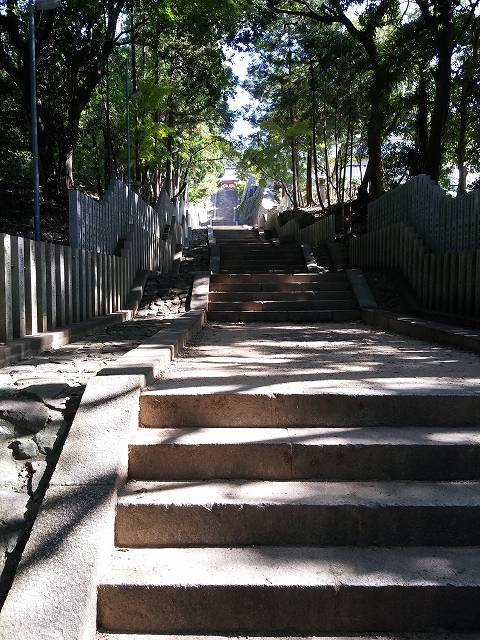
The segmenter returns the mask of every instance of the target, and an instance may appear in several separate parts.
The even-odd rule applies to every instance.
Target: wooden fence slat
[[[48,330],[54,330],[57,326],[57,314],[56,303],[57,299],[56,290],[56,270],[55,249],[55,245],[48,243],[46,245],[46,280],[47,302],[47,322]]]
[[[12,302],[13,324],[13,338],[23,338],[26,334],[25,286],[25,267],[24,244],[24,238],[17,236],[11,236],[12,284]]]
[[[64,247],[65,282],[65,317],[66,325],[73,323],[73,300],[72,277],[72,252],[70,247]]]
[[[81,266],[81,249],[72,249],[72,254],[71,258],[72,268],[71,272],[72,274],[71,300],[72,304],[72,321],[76,323],[80,322],[82,318],[81,297],[82,293],[81,289],[82,283],[80,274]]]
[[[32,335],[38,332],[37,309],[37,267],[35,245],[35,240],[26,239],[24,244],[25,258],[25,308],[26,312],[25,321],[26,326],[25,329],[27,335]]]
[[[6,234],[0,234],[0,341],[5,342],[13,339],[12,297],[11,247],[10,236]]]
[[[55,266],[56,288],[56,302],[57,326],[64,327],[66,324],[66,313],[65,290],[65,262],[64,245],[55,245]]]
[[[47,290],[47,267],[46,246],[44,242],[40,241],[35,241],[35,247],[36,263],[37,267],[36,272],[36,280],[37,312],[37,328],[38,332],[45,332],[48,328],[48,313]]]

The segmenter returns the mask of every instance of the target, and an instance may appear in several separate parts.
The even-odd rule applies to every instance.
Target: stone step
[[[272,282],[256,283],[252,280],[251,282],[238,284],[234,283],[217,281],[212,278],[210,288],[214,292],[243,292],[247,293],[252,292],[280,292],[321,291],[338,292],[342,293],[347,292],[351,296],[351,290],[346,281],[342,282],[328,280],[315,282],[302,282],[298,283],[284,282]]]
[[[221,240],[217,238],[215,242],[222,250],[225,248],[237,248],[239,245],[243,248],[258,248],[260,249],[265,248],[269,248],[273,246],[271,242],[253,238],[247,239],[243,241],[239,241],[235,239],[223,239]]]
[[[216,322],[239,322],[243,323],[256,322],[270,322],[274,323],[279,322],[305,323],[314,322],[352,322],[361,319],[361,313],[359,309],[347,310],[341,310],[333,308],[326,310],[290,310],[276,311],[272,310],[258,311],[208,311],[207,316],[208,320]]]
[[[478,634],[463,634],[438,632],[433,634],[427,633],[407,633],[383,634],[353,635],[343,636],[334,635],[322,636],[309,636],[308,640],[479,640]],[[191,635],[187,636],[150,634],[146,635],[142,634],[114,634],[99,632],[96,637],[96,640],[232,640],[231,636],[209,636]],[[236,636],[236,640],[306,640],[308,639],[300,637],[244,636]]]
[[[210,292],[209,297],[209,301],[214,302],[227,302],[231,301],[235,302],[246,301],[285,301],[289,300],[296,301],[321,301],[325,300],[336,301],[348,301],[355,303],[354,297],[349,290],[333,290],[329,291],[309,290],[290,290],[288,291],[267,291],[249,292],[239,291],[235,292],[231,291],[223,292]]]
[[[325,299],[319,300],[309,300],[305,301],[292,299],[286,300],[258,301],[229,301],[221,302],[213,301],[208,303],[208,313],[216,312],[255,311],[261,312],[264,311],[306,311],[325,310],[329,311],[348,310],[356,309],[357,306],[353,299],[341,300],[332,300],[327,297]]]
[[[415,427],[395,428],[378,427],[374,428],[353,427],[347,428],[322,427],[306,428],[224,428],[215,426],[180,429],[139,428],[134,433],[129,446],[129,478],[141,480],[181,481],[210,479],[281,480],[313,479],[327,481],[392,481],[396,480],[437,481],[474,480],[480,478],[480,429],[424,428]],[[149,424],[157,421],[151,411],[144,406],[142,414]]]
[[[235,481],[218,480],[206,482],[130,482],[119,493],[115,529],[115,542],[118,547],[246,546],[251,545],[340,546],[462,546],[480,545],[480,482],[347,482],[339,483],[309,482]]]
[[[239,274],[216,274],[212,276],[212,284],[227,283],[238,285],[249,284],[291,284],[316,283],[320,284],[331,283],[349,283],[345,272],[329,272],[321,274],[315,273],[303,273],[294,274],[265,274],[261,275]]]
[[[258,247],[254,246],[248,247],[232,247],[225,245],[219,245],[222,258],[241,258],[245,255],[255,258],[269,257],[274,256],[288,256],[303,257],[303,252],[297,247],[281,247],[273,245],[268,247],[264,246]]]
[[[480,549],[443,547],[380,548],[321,547],[252,547],[248,548],[130,549],[119,550],[112,555],[112,565],[100,581],[97,600],[99,629],[127,633],[297,635],[350,632],[355,633],[383,631],[397,632],[418,631],[432,632],[453,629],[472,632],[480,630]]]
[[[221,264],[220,271],[221,274],[246,274],[244,273],[253,274],[288,274],[301,273],[305,270],[305,265],[299,265],[296,269],[294,265],[284,268],[280,266],[274,267],[267,265],[264,267],[259,267],[255,268],[249,267],[247,272],[244,265],[233,268],[234,267],[224,268]]]
[[[281,255],[271,256],[254,256],[247,254],[242,257],[235,257],[221,256],[221,263],[223,265],[239,266],[243,265],[248,273],[248,267],[254,267],[258,265],[270,264],[271,265],[281,265],[300,264],[306,269],[304,258],[298,255],[286,256]]]
[[[375,426],[406,427],[410,426],[423,427],[477,428],[480,411],[480,394],[468,393],[451,393],[427,391],[374,394],[306,393],[270,394],[266,392],[236,393],[213,393],[210,387],[206,386],[206,393],[186,393],[147,391],[140,396],[140,423],[149,427],[256,427],[316,427],[370,427]]]
[[[301,262],[298,260],[249,260],[246,257],[245,260],[240,260],[237,262],[231,262],[227,260],[220,260],[220,270],[227,272],[232,271],[232,273],[254,273],[257,271],[264,269],[283,269],[292,273],[298,270],[301,273],[305,271],[305,262]]]
[[[239,247],[219,244],[222,257],[241,257],[242,255],[263,256],[288,255],[303,256],[303,253],[300,247],[296,246],[291,247],[287,246],[271,245],[262,245],[258,246],[254,245],[247,247],[243,246]]]

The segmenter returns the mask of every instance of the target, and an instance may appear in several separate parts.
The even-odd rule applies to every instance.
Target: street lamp
[[[36,64],[35,9],[43,11],[54,9],[61,5],[61,0],[29,0],[30,28],[30,96],[31,94],[32,146],[33,183],[34,199],[34,234],[35,240],[40,240],[41,236],[40,203],[39,157],[38,150],[37,107]]]

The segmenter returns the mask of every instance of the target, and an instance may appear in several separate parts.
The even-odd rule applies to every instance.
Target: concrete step
[[[219,322],[239,322],[243,323],[256,322],[291,322],[295,323],[324,322],[350,322],[362,319],[360,310],[338,310],[334,308],[326,310],[289,310],[241,311],[208,311],[207,316],[210,321]]]
[[[332,635],[324,636],[309,636],[308,640],[479,640],[478,634],[463,634],[438,632],[433,634],[428,633],[386,634],[351,635],[345,636]],[[231,636],[209,636],[191,635],[187,636],[150,634],[146,635],[142,634],[114,634],[99,632],[96,637],[96,640],[232,640]],[[306,638],[299,637],[245,636],[236,636],[236,640],[306,640]]]
[[[209,301],[218,303],[222,302],[259,301],[263,302],[270,301],[286,301],[290,300],[295,301],[321,301],[325,300],[334,301],[348,301],[355,304],[355,300],[350,291],[346,290],[332,291],[307,290],[301,291],[292,290],[288,291],[270,291],[246,292],[242,291],[214,292],[209,292]]]
[[[242,273],[253,273],[265,271],[267,273],[272,271],[281,270],[291,273],[298,271],[300,274],[306,270],[306,266],[304,262],[296,261],[264,261],[251,261],[247,260],[234,263],[222,260],[220,262],[220,268],[223,272]]]
[[[472,428],[477,429],[480,412],[480,394],[468,393],[436,393],[428,391],[369,394],[309,393],[270,394],[266,392],[250,393],[213,393],[209,387],[205,387],[209,392],[199,394],[151,391],[144,392],[140,398],[140,423],[149,427],[239,427],[243,426],[254,427],[318,427],[356,427],[388,426],[393,427]]]
[[[357,306],[353,299],[341,300],[332,300],[327,297],[325,299],[319,300],[309,300],[305,301],[292,299],[286,300],[258,301],[214,301],[208,303],[208,312],[239,311],[289,311],[308,311],[325,310],[329,311],[348,310],[356,309]]]
[[[246,274],[244,273],[253,274],[285,274],[285,275],[297,273],[302,273],[306,267],[303,264],[296,267],[292,265],[284,268],[279,266],[275,267],[268,266],[255,268],[249,267],[247,272],[244,265],[237,268],[229,267],[231,268],[224,268],[221,264],[220,269],[220,274]]]
[[[468,546],[480,544],[480,482],[347,482],[339,483],[309,482],[235,481],[218,480],[206,482],[131,482],[119,492],[115,529],[116,546],[123,547],[289,545],[350,546]]]
[[[349,283],[345,272],[329,272],[321,274],[303,272],[302,273],[286,275],[278,274],[251,275],[247,273],[243,274],[215,274],[212,278],[213,284],[225,283],[238,285],[251,284],[268,284],[272,285],[287,284],[309,284],[316,283],[320,284],[331,283]]]
[[[276,291],[281,292],[286,291],[290,292],[307,291],[314,291],[347,292],[351,296],[351,289],[346,281],[342,282],[328,280],[315,282],[303,282],[298,283],[284,282],[271,282],[257,283],[253,281],[245,283],[234,283],[218,281],[211,278],[210,290],[216,292],[245,292]]]
[[[398,481],[403,480],[434,481],[474,480],[480,478],[480,429],[424,428],[415,427],[395,428],[378,427],[374,428],[353,427],[347,428],[322,427],[289,429],[283,428],[224,428],[215,426],[178,429],[138,428],[129,445],[129,478],[142,480],[182,481],[212,479],[281,480],[313,479],[327,481]],[[143,402],[142,416],[150,424],[158,421],[154,410]]]
[[[424,547],[403,548],[297,547],[254,547],[250,548],[128,549],[113,553],[111,567],[103,577],[98,588],[98,624],[102,630],[123,633],[298,635],[351,632],[356,633],[384,631],[397,632],[417,631],[434,632],[455,628],[467,632],[480,631],[480,548]]]
[[[234,239],[224,240],[215,239],[215,243],[223,250],[224,248],[229,249],[231,248],[234,249],[239,245],[243,248],[247,249],[252,248],[257,249],[269,248],[273,246],[271,242],[258,239],[247,239],[244,241],[238,241]]]
[[[254,267],[258,265],[270,264],[271,265],[282,265],[299,264],[303,266],[306,271],[306,266],[303,257],[297,256],[283,256],[279,255],[273,256],[252,256],[247,254],[242,257],[221,257],[221,265],[230,265],[235,266],[244,265],[247,273],[248,273],[247,267]]]
[[[262,245],[258,246],[254,245],[247,247],[243,246],[239,247],[219,244],[222,257],[242,257],[244,254],[252,256],[303,256],[303,252],[300,247],[296,246],[291,247],[287,246],[271,245]]]

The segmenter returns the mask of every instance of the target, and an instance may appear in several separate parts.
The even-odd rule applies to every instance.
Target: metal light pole
[[[30,63],[30,85],[31,107],[31,126],[32,168],[33,187],[34,197],[34,235],[36,241],[41,239],[40,193],[39,163],[38,142],[37,86],[36,79],[36,48],[35,25],[35,12],[36,8],[43,10],[49,10],[60,6],[61,0],[29,0]]]
[[[30,43],[30,85],[31,107],[31,134],[32,160],[34,203],[34,234],[35,240],[40,240],[41,236],[40,201],[39,161],[38,150],[37,113],[36,69],[36,49],[35,26],[35,0],[29,0]]]

